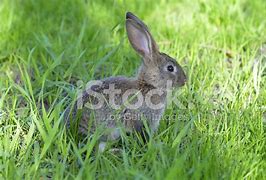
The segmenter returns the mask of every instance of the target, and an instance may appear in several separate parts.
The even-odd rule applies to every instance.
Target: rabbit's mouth
[[[187,80],[186,77],[182,77],[184,78],[180,78],[177,83],[178,87],[182,87],[186,84]]]
[[[181,72],[178,78],[177,83],[178,87],[180,87],[184,86],[187,82],[187,77],[184,71],[181,69]]]

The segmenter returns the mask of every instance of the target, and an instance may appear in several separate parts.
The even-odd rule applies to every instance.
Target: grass
[[[250,179],[266,179],[266,132],[266,81],[265,68],[266,56],[264,44],[266,40],[266,4],[264,0],[251,1],[247,0],[200,0],[141,1],[104,0],[94,1],[70,0],[38,1],[0,0],[0,161],[0,179],[36,179],[53,177],[55,179],[95,179]],[[165,117],[171,117],[168,121],[162,121],[158,132],[145,146],[132,137],[123,137],[122,153],[116,154],[110,152],[98,153],[94,151],[99,133],[79,141],[71,137],[60,123],[63,119],[62,114],[70,99],[74,97],[77,87],[98,76],[133,75],[140,63],[139,58],[130,46],[126,38],[124,17],[126,11],[133,11],[148,24],[162,51],[176,57],[179,63],[185,67],[189,80],[188,85],[179,91],[181,106],[174,106],[166,112]],[[96,71],[102,67],[109,67],[102,71]]]

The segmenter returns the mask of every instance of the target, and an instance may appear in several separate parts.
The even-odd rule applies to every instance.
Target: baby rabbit
[[[76,101],[73,107],[69,106],[65,114],[66,116],[67,126],[71,126],[71,124],[77,124],[79,132],[85,134],[94,132],[96,128],[101,126],[110,130],[110,134],[104,135],[99,145],[100,151],[104,150],[106,140],[114,140],[120,137],[119,127],[123,127],[129,132],[134,131],[141,132],[143,129],[143,123],[145,120],[152,133],[156,131],[166,106],[166,102],[168,82],[172,83],[172,87],[180,87],[184,85],[186,81],[186,76],[183,70],[176,60],[165,54],[160,52],[157,45],[147,27],[142,21],[131,12],[126,12],[126,29],[128,38],[130,43],[135,50],[142,58],[142,63],[136,77],[129,78],[120,76],[118,77],[111,77],[91,83]],[[92,128],[87,129],[89,124],[92,124]],[[78,122],[77,118],[78,114],[80,117]],[[93,123],[89,122],[94,119]]]

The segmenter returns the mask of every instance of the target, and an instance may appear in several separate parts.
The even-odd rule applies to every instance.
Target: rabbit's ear
[[[152,59],[153,56],[158,53],[158,49],[157,45],[153,39],[146,25],[139,19],[134,15],[132,13],[128,12],[126,15],[126,27],[128,38],[133,48],[145,59]]]

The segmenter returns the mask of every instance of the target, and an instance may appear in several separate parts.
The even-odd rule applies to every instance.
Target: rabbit
[[[77,123],[78,131],[83,134],[93,133],[100,126],[110,130],[108,134],[102,137],[99,144],[99,148],[102,152],[105,148],[107,141],[115,140],[120,137],[119,125],[125,128],[127,132],[137,131],[138,132],[142,132],[144,127],[144,121],[146,121],[151,133],[156,132],[165,109],[167,96],[167,82],[170,81],[173,87],[180,87],[185,85],[187,79],[184,71],[180,65],[172,58],[166,54],[159,51],[158,46],[154,40],[147,26],[136,16],[130,12],[126,12],[126,29],[128,40],[133,48],[142,58],[142,63],[136,76],[130,78],[121,76],[115,77],[111,77],[100,80],[85,89],[75,102],[74,106],[69,106],[66,112],[66,123],[68,127],[72,124]],[[137,102],[137,93],[150,97],[150,102],[161,106],[154,108],[150,107],[147,102],[143,102],[137,107],[129,107],[125,105],[127,103],[135,104],[131,101]],[[95,95],[97,93],[103,97],[104,101],[100,107],[94,109],[86,106],[86,103],[97,104],[99,101]],[[112,104],[108,103],[108,95],[112,93],[116,95],[113,96],[115,106],[119,106],[119,108],[112,107]],[[130,96],[126,99],[123,99],[123,95],[132,89],[135,93],[135,97]],[[88,131],[88,124],[90,123],[90,119],[94,119],[94,123]],[[152,96],[149,95],[157,89],[159,93]],[[122,91],[118,94],[114,93],[114,89]],[[80,119],[78,123],[76,119],[78,115],[80,115]],[[113,84],[113,89],[109,88]],[[117,118],[113,117],[118,114]],[[141,97],[140,100],[144,101]]]

